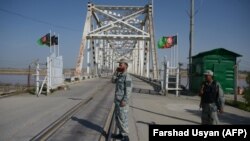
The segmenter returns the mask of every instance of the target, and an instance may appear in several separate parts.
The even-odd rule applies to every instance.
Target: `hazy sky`
[[[51,30],[56,33],[60,34],[60,52],[63,56],[65,68],[74,68],[80,45],[86,14],[86,9],[88,0],[0,0],[0,68],[6,67],[19,68],[25,68],[34,60],[39,58],[41,62],[45,62],[49,52],[49,48],[40,46],[36,43],[37,39]],[[224,48],[242,55],[241,59],[240,68],[250,70],[250,0],[195,0],[195,8],[197,12],[195,17],[194,44],[193,55],[198,53],[216,48]],[[168,36],[178,34],[178,46],[180,50],[180,61],[186,65],[188,63],[189,35],[189,19],[188,14],[190,7],[190,0],[154,0],[154,20],[156,41],[162,36]],[[91,0],[95,4],[124,5],[143,5],[147,4],[148,0]],[[170,50],[158,50],[159,64],[163,57]]]

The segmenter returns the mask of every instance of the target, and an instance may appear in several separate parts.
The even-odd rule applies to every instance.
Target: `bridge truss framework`
[[[152,77],[155,79],[159,79],[157,59],[157,53],[155,43],[154,30],[152,8],[152,3],[144,6],[121,6],[99,5],[95,5],[92,3],[88,3],[88,8],[80,48],[75,70],[75,76],[80,77],[82,74],[82,72],[84,57],[86,54],[87,62],[87,74],[95,74],[99,73],[104,70],[115,71],[116,62],[122,58],[129,60],[129,72],[143,76]],[[150,74],[150,70],[152,70],[152,76]]]

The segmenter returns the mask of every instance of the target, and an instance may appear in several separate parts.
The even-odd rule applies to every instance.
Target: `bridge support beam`
[[[98,68],[106,72],[114,71],[117,65],[119,64],[115,63],[122,58],[127,59],[132,67],[128,70],[140,76],[145,76],[150,77],[150,68],[152,71],[152,77],[157,80],[159,77],[157,58],[157,50],[155,45],[154,28],[153,22],[152,3],[145,6],[122,6],[100,5],[95,5],[91,3],[88,3],[88,8],[87,15],[83,32],[82,40],[79,53],[77,60],[75,72],[75,76],[79,76],[82,75],[82,69],[84,57],[85,46],[87,46],[87,73],[90,74],[91,72],[98,73]],[[90,53],[92,49],[92,58]]]

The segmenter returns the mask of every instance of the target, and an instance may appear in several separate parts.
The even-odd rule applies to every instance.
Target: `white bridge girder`
[[[98,73],[105,70],[108,71],[114,71],[115,67],[115,63],[121,58],[125,58],[130,61],[129,64],[131,66],[129,70],[133,73],[140,75],[149,77],[150,67],[152,67],[152,74],[153,78],[157,79],[159,78],[158,71],[157,58],[157,54],[155,44],[153,23],[152,6],[151,4],[144,6],[119,6],[99,5],[95,5],[91,3],[88,3],[88,9],[83,32],[82,40],[79,53],[77,60],[75,74],[77,76],[82,76],[82,68],[83,60],[85,52],[85,46],[87,46],[87,73]]]

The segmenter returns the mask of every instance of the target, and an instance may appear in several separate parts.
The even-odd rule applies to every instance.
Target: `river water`
[[[0,74],[0,84],[5,84],[18,85],[16,84],[21,85],[27,85],[28,83],[28,75],[20,75],[4,74]],[[35,78],[34,74],[33,77],[31,74],[30,80],[30,84],[33,85],[35,84]],[[40,79],[43,79],[44,77],[45,76],[41,76]]]

